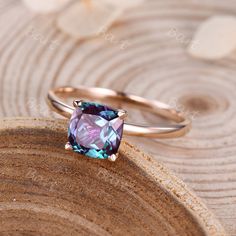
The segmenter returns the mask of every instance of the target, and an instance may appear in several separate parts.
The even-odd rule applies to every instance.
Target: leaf
[[[23,0],[24,4],[31,10],[38,13],[49,13],[54,12],[59,10],[69,2],[71,0]]]
[[[81,1],[74,4],[60,14],[57,20],[57,24],[60,29],[64,32],[73,37],[79,39],[85,38],[97,35],[102,29],[106,29],[111,26],[114,21],[122,14],[122,10],[109,4],[104,4],[99,1],[90,2],[90,4],[86,4],[87,1]]]
[[[195,34],[194,38],[189,46],[188,50],[189,54],[195,57],[212,60],[220,59],[228,55],[236,49],[236,17],[224,15],[219,16],[215,16],[208,19],[200,25],[198,29]]]

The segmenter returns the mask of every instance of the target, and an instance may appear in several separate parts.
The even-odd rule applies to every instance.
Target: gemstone
[[[73,150],[78,153],[85,155],[89,157],[100,159],[106,159],[113,154],[116,154],[120,145],[121,139],[122,138],[124,121],[118,116],[118,111],[106,106],[97,103],[85,102],[81,102],[80,106],[75,109],[72,115],[69,123],[68,134],[68,140],[71,145]]]

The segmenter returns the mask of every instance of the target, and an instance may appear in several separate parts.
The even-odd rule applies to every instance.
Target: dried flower
[[[129,8],[137,6],[144,2],[146,0],[82,0],[78,0],[72,4],[66,9],[61,12],[58,16],[57,20],[57,24],[58,28],[67,34],[77,39],[81,39],[94,36],[98,34],[100,30],[105,28],[107,29],[119,18],[123,11]],[[67,4],[72,0],[23,0],[24,3],[32,10],[39,13],[47,13],[57,11],[63,8]]]
[[[191,43],[187,51],[192,55],[192,56],[205,59],[213,60],[220,59],[228,55],[236,49],[236,17],[232,16],[220,15],[222,16],[215,16],[208,19],[201,24],[196,32],[193,41],[197,44],[193,47]]]
[[[23,0],[23,1],[28,8],[35,12],[40,13],[49,13],[54,12],[59,10],[67,4],[70,0]]]

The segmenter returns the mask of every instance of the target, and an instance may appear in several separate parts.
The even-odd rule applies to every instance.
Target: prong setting
[[[68,141],[65,145],[65,150],[73,150],[73,149],[70,143]]]
[[[118,157],[118,153],[116,154],[112,154],[112,155],[108,157],[108,160],[112,162],[115,162]]]
[[[82,106],[82,102],[84,101],[81,100],[74,100],[73,103],[73,105],[75,108],[80,107]]]
[[[118,110],[118,114],[119,118],[123,119],[124,120],[127,116],[127,114],[128,116],[127,111],[123,110],[119,109],[121,110]]]

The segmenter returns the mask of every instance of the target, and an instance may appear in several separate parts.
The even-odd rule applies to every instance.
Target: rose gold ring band
[[[157,115],[166,118],[171,122],[168,124],[158,124],[155,126],[147,126],[125,123],[124,128],[124,134],[134,136],[138,136],[156,138],[171,138],[178,137],[182,136],[188,132],[191,126],[191,121],[180,112],[172,108],[168,105],[155,100],[151,100],[143,98],[138,96],[103,88],[97,88],[85,87],[81,86],[76,88],[70,87],[60,87],[49,91],[47,97],[50,107],[58,113],[63,116],[69,118],[73,112],[75,108],[66,104],[60,99],[73,98],[83,98],[102,101],[112,103],[121,104],[125,104],[134,107],[143,111],[147,111]]]

